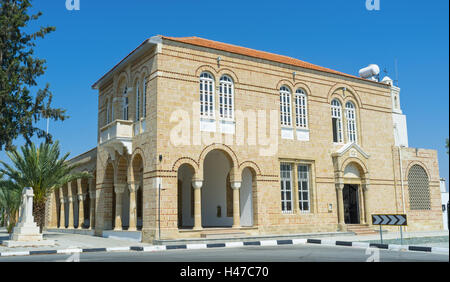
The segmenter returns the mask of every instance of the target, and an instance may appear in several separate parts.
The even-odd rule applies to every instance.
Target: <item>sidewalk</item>
[[[403,245],[411,245],[433,247],[449,248],[449,230],[442,231],[425,231],[407,232],[403,232]],[[380,243],[380,234],[375,234],[373,235],[360,235],[328,236],[327,239],[337,241],[367,242],[372,243]],[[400,239],[401,237],[400,232],[390,232],[384,233],[383,231],[383,244],[400,244]],[[316,236],[311,237],[311,239],[320,239]]]
[[[70,250],[78,250],[83,252],[102,251],[127,251],[131,250],[142,251],[151,250],[149,251],[189,248],[237,247],[241,246],[252,245],[270,246],[286,244],[308,243],[352,246],[352,242],[358,242],[353,245],[376,245],[381,242],[379,234],[373,235],[353,235],[349,232],[317,233],[287,235],[259,236],[236,238],[206,239],[195,239],[163,240],[157,245],[135,242],[113,238],[107,238],[68,233],[50,232],[43,232],[44,239],[51,239],[57,242],[55,246],[48,247],[9,248],[0,245],[0,254],[7,253],[21,255],[20,252],[35,252],[36,254],[47,251],[70,252]],[[449,231],[423,231],[421,232],[404,232],[403,235],[404,240],[403,245],[427,247],[440,248],[448,251],[449,245]],[[400,245],[400,232],[383,233],[383,239],[384,247],[388,248],[387,244]],[[5,229],[0,229],[0,242],[10,239]]]
[[[8,248],[2,245],[1,246],[1,241],[9,240],[9,236],[4,228],[0,228],[0,249],[0,253],[7,252],[37,251],[46,250],[75,249],[107,248],[124,248],[134,246],[151,246],[151,244],[140,243],[112,238],[95,237],[95,236],[65,233],[51,232],[44,232],[43,237],[46,239],[50,239],[56,242],[55,246],[26,247]]]

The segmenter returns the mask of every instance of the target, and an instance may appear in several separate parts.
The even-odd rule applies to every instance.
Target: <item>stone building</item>
[[[443,229],[437,154],[435,150],[409,148],[406,127],[406,118],[400,107],[400,89],[387,77],[380,82],[350,75],[288,57],[195,37],[178,38],[155,36],[144,42],[96,82],[92,87],[98,91],[98,147],[70,161],[84,163],[81,167],[96,174],[94,181],[79,181],[57,189],[48,205],[48,226],[52,228],[91,228],[100,237],[105,230],[141,230],[143,241],[150,242],[155,239],[198,238],[216,234],[252,235],[361,230],[373,231],[371,213],[407,213],[409,231]]]

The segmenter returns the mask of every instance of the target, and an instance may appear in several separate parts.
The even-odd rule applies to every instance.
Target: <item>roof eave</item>
[[[130,61],[138,57],[145,52],[149,50],[149,48],[156,46],[162,43],[161,36],[155,36],[148,39],[147,39],[142,43],[134,50],[123,59],[117,64],[109,71],[91,86],[93,90],[97,90],[101,87],[103,83],[109,80],[113,75]]]

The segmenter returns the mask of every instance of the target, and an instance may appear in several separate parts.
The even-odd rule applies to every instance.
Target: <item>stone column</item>
[[[84,206],[85,194],[78,194],[78,211],[79,209],[78,216],[78,224],[77,228],[80,229],[84,228],[83,227],[84,221]]]
[[[337,183],[336,186],[337,197],[337,201],[338,221],[338,227],[340,231],[344,231],[345,230],[344,211],[343,192],[344,184],[342,183]]]
[[[90,217],[89,224],[89,228],[92,230],[96,229],[95,228],[95,222],[96,202],[96,186],[95,179],[91,178],[88,182],[88,190],[90,198],[90,204],[89,219]]]
[[[364,197],[364,204],[365,222],[366,224],[370,222],[371,221],[371,217],[368,202],[368,198],[369,184],[367,181],[366,183],[362,185],[362,189]]]
[[[59,224],[58,228],[64,228],[65,226],[65,213],[64,200],[63,189],[61,186],[58,190],[60,206],[59,213]]]
[[[239,181],[233,181],[235,182],[231,182],[231,187],[233,191],[233,223],[232,228],[240,228],[240,192],[241,182]]]
[[[96,209],[95,205],[96,201],[96,193],[95,191],[91,191],[89,192],[90,200],[90,217],[89,224],[90,229],[94,230],[95,228],[95,213]]]
[[[137,221],[136,202],[136,192],[139,188],[139,185],[135,184],[133,183],[135,182],[131,182],[128,186],[130,195],[129,196],[130,203],[129,206],[129,226],[128,231],[136,231],[137,229]]]
[[[203,184],[203,180],[194,180],[193,179],[192,184],[194,188],[194,230],[201,230],[202,228],[202,224],[201,203],[201,189]]]
[[[115,224],[114,231],[118,231],[122,230],[122,206],[123,192],[124,192],[127,185],[128,184],[114,184],[114,191],[116,194],[116,207]]]
[[[74,227],[74,223],[73,206],[73,199],[72,195],[70,195],[67,197],[68,205],[68,212],[67,210],[68,218],[68,224],[67,228],[69,229],[73,229]]]
[[[364,198],[363,187],[360,185],[358,185],[358,206],[359,212],[358,212],[360,219],[360,224],[366,224],[365,217],[365,207]]]
[[[61,205],[60,212],[60,220],[58,228],[65,228],[65,201],[63,197],[61,197],[60,200],[60,207]]]

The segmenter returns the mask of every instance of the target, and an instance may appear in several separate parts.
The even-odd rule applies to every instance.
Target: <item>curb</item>
[[[239,242],[215,243],[168,245],[139,246],[123,247],[97,248],[78,248],[70,249],[48,250],[6,252],[0,253],[0,257],[21,256],[43,255],[56,254],[90,253],[97,252],[113,252],[126,251],[149,252],[166,251],[170,250],[189,249],[191,250],[219,248],[235,248],[247,246],[280,246],[291,245],[310,244],[332,246],[337,246],[361,248],[374,248],[397,251],[402,251],[425,252],[443,254],[449,254],[449,248],[430,247],[386,244],[360,242],[340,241],[313,239],[286,239],[284,240],[243,241]]]

